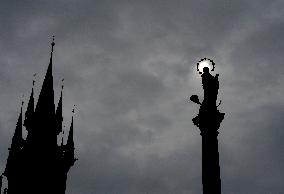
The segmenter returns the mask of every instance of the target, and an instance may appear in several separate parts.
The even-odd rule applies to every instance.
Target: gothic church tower
[[[67,175],[69,170],[74,164],[76,160],[74,156],[73,125],[73,116],[68,136],[67,143],[58,145],[58,141],[59,135],[63,133],[62,124],[63,120],[62,111],[62,91],[56,110],[54,102],[53,77],[52,72],[53,53],[55,44],[53,39],[49,64],[47,70],[36,107],[35,108],[34,95],[34,90],[32,89],[27,108],[24,117],[24,122],[22,122],[23,112],[21,107],[21,109],[9,152],[6,167],[3,174],[7,179],[9,187],[5,189],[5,193],[12,194],[65,194]],[[27,133],[27,137],[23,139],[23,125]]]

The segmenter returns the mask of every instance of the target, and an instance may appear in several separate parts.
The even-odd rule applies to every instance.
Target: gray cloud
[[[73,194],[108,193],[143,194],[201,193],[201,138],[197,129],[190,120],[197,112],[197,107],[186,102],[186,97],[196,93],[201,94],[201,84],[195,69],[196,62],[202,57],[210,57],[217,63],[216,70],[220,75],[220,98],[222,102],[221,109],[226,113],[226,117],[220,128],[219,143],[223,193],[229,194],[238,193],[243,194],[280,193],[283,189],[283,153],[282,133],[283,97],[283,38],[283,1],[186,1],[182,0],[174,1],[165,0],[147,1],[116,1],[110,0],[98,1],[61,1],[4,1],[0,3],[0,86],[2,92],[0,96],[0,132],[1,136],[0,171],[4,169],[10,143],[14,130],[23,94],[26,101],[30,93],[33,73],[37,73],[36,81],[36,94],[38,94],[49,59],[49,45],[51,36],[56,35],[54,63],[54,81],[57,100],[60,91],[61,79],[65,77],[64,102],[65,125],[69,126],[72,106],[76,103],[78,111],[75,120],[75,135],[76,153],[79,160],[69,173],[68,180],[67,193]]]

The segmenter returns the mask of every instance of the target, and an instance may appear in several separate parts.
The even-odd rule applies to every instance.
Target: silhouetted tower
[[[200,105],[199,113],[196,117],[192,119],[194,124],[199,128],[201,133],[202,139],[202,174],[203,194],[221,194],[221,188],[220,169],[219,162],[218,141],[217,137],[219,133],[218,131],[220,124],[224,118],[225,113],[220,113],[217,108],[216,103],[218,92],[219,87],[218,74],[214,77],[209,72],[209,67],[203,67],[202,82],[204,93],[204,99],[202,103],[200,103],[197,95],[192,95],[190,100]],[[213,70],[214,68],[214,63],[210,60],[213,64]]]
[[[76,160],[74,156],[73,125],[73,115],[66,146],[62,142],[59,146],[57,142],[59,134],[63,133],[62,124],[63,120],[62,113],[62,90],[57,108],[55,111],[52,68],[52,61],[54,46],[55,44],[53,39],[49,64],[43,83],[36,107],[34,107],[34,90],[33,88],[30,96],[25,116],[23,125],[22,124],[22,107],[21,109],[9,152],[6,167],[3,175],[7,177],[8,185],[7,193],[10,194],[64,194],[66,186],[67,174],[71,166],[73,166]],[[26,139],[23,138],[22,132],[22,125],[26,129],[27,133]]]

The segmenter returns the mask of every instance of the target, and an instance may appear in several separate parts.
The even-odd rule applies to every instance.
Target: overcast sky
[[[121,0],[68,0],[31,1],[2,0],[0,6],[0,172],[4,170],[8,153],[20,108],[21,100],[25,101],[24,109],[31,91],[33,74],[37,73],[35,94],[37,98],[48,65],[51,39],[55,34],[54,73],[55,97],[57,103],[60,93],[61,79],[64,78],[64,118],[67,132],[70,124],[72,107],[76,103],[75,136],[76,155],[79,159],[69,172],[66,194],[202,194],[201,169],[201,137],[198,128],[193,125],[191,120],[198,112],[198,106],[185,100],[192,94],[198,94],[202,100],[201,80],[194,66],[202,57],[210,57],[216,64],[215,73],[219,73],[220,86],[219,97],[223,101],[219,109],[227,114],[220,127],[219,144],[222,190],[226,194],[284,194],[284,100],[284,75],[284,1],[263,1],[189,0]]]

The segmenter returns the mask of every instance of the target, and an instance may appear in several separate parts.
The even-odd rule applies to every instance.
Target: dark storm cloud
[[[182,1],[157,0],[153,1],[117,1],[111,0],[97,1],[1,1],[0,6],[0,68],[1,93],[0,97],[1,155],[1,169],[4,169],[6,157],[18,114],[23,93],[25,101],[30,93],[33,73],[37,73],[36,81],[36,94],[38,94],[49,59],[49,43],[52,35],[56,36],[54,63],[54,79],[56,100],[59,94],[61,79],[65,77],[64,102],[65,123],[68,128],[73,104],[77,105],[77,115],[75,119],[75,143],[79,160],[69,173],[68,180],[67,193],[73,194],[82,193],[168,194],[201,193],[201,138],[197,128],[192,125],[191,119],[197,112],[197,107],[186,102],[186,97],[195,93],[201,94],[201,84],[195,72],[195,64],[200,58],[211,57],[217,64],[216,71],[220,72],[220,98],[223,102],[221,107],[226,113],[226,118],[220,128],[220,155],[223,193],[249,193],[254,194],[282,192],[283,188],[279,180],[283,179],[282,131],[281,116],[283,112],[283,55],[283,3],[279,1]]]

